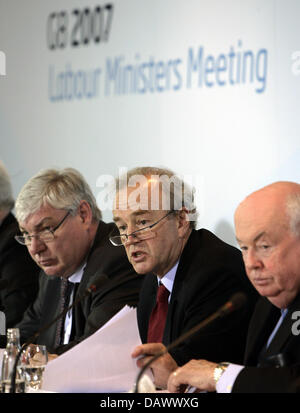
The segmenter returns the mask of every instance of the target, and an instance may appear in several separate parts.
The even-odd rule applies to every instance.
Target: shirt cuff
[[[216,385],[216,389],[217,393],[231,393],[232,388],[237,376],[244,367],[244,366],[234,364],[230,364],[221,376]]]

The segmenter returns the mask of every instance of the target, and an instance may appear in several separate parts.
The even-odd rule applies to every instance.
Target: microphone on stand
[[[107,275],[99,271],[95,274],[93,278],[94,280],[84,292],[75,299],[71,305],[66,308],[53,320],[44,326],[28,339],[26,341],[21,347],[18,353],[14,363],[11,379],[10,393],[15,393],[17,365],[19,361],[21,355],[28,345],[35,341],[38,336],[42,333],[48,329],[54,324],[61,318],[62,318],[74,307],[85,297],[103,287],[109,279]]]
[[[176,347],[196,333],[203,329],[210,324],[216,320],[224,317],[235,311],[240,308],[246,303],[247,299],[245,294],[241,292],[237,292],[221,307],[215,312],[204,320],[199,323],[165,347],[165,349],[158,353],[149,360],[141,369],[137,376],[136,381],[134,387],[134,393],[139,393],[138,388],[140,380],[147,368],[155,361],[159,358],[167,353],[172,349]]]

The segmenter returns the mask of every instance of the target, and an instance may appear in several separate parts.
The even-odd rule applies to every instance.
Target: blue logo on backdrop
[[[53,102],[97,98],[104,96],[140,95],[192,89],[240,87],[246,86],[251,87],[255,93],[260,94],[266,90],[267,85],[268,53],[267,49],[261,48],[255,51],[250,49],[243,50],[243,45],[240,39],[236,47],[230,46],[226,52],[217,54],[208,53],[205,47],[189,48],[185,59],[178,57],[165,60],[159,60],[152,56],[147,59],[142,59],[139,53],[135,54],[134,61],[128,62],[125,56],[107,57],[104,66],[86,70],[82,69],[73,70],[70,63],[66,64],[65,68],[57,70],[54,65],[50,65],[48,79],[49,100]]]

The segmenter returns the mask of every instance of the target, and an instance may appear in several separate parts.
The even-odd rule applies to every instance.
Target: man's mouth
[[[255,278],[254,280],[254,284],[258,286],[264,286],[269,284],[271,280],[270,278]]]
[[[49,259],[45,259],[43,260],[39,260],[38,263],[39,266],[44,267],[51,266],[53,264],[53,260]]]
[[[136,263],[142,261],[146,256],[145,252],[141,251],[135,251],[131,253],[131,260],[135,262]]]

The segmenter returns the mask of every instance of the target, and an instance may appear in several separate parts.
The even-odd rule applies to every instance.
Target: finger
[[[164,350],[165,348],[165,346],[160,343],[146,343],[148,344],[143,344],[135,348],[132,353],[132,357],[135,358],[144,355],[154,355]]]
[[[169,392],[174,393],[178,393],[182,391],[184,391],[185,386],[181,382],[179,375],[180,371],[179,370],[181,369],[177,369],[172,373],[170,375],[168,381],[167,387]]]
[[[151,357],[147,356],[145,356],[140,358],[139,358],[136,363],[138,368],[142,368],[152,359],[152,355]]]
[[[134,358],[138,357],[144,354],[143,351],[143,345],[140,345],[136,347],[135,348],[131,354],[131,357]]]

